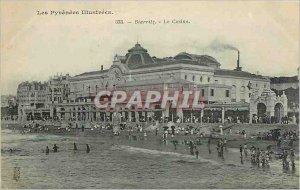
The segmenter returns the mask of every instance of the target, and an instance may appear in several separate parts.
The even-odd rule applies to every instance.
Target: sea
[[[79,131],[72,135],[58,135],[42,133],[32,133],[22,134],[18,131],[2,128],[1,133],[1,187],[7,189],[103,189],[164,189],[168,188],[175,189],[200,189],[215,188],[219,189],[232,188],[246,188],[299,189],[299,161],[296,162],[296,171],[284,171],[280,160],[272,159],[269,168],[258,167],[251,164],[248,157],[241,161],[238,149],[229,149],[224,155],[224,159],[218,157],[215,145],[210,145],[213,153],[209,154],[206,145],[199,145],[199,158],[190,154],[188,146],[179,143],[175,149],[174,145],[168,141],[165,143],[153,134],[146,137],[142,135],[135,138],[127,135],[114,136],[109,133],[96,132],[87,134]],[[55,143],[59,148],[55,154],[52,149]],[[77,144],[78,151],[73,151],[73,143]],[[48,145],[50,152],[47,156],[45,150]],[[86,143],[90,148],[90,152],[86,153]]]

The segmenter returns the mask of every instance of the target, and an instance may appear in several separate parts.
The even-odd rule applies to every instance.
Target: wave
[[[195,156],[184,154],[173,152],[162,151],[150,149],[141,148],[129,146],[123,145],[115,145],[111,147],[113,148],[111,149],[119,150],[123,150],[131,152],[140,152],[155,155],[169,155],[178,157],[182,158],[191,159],[195,159]],[[203,158],[199,156],[198,159],[199,160],[202,162],[207,162],[216,165],[220,165],[220,163],[216,161]],[[177,162],[187,163],[189,162],[185,160],[179,161],[181,160],[177,160]]]

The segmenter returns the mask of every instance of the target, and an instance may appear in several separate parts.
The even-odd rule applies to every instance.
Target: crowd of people
[[[289,139],[297,140],[299,139],[299,135],[296,130],[285,130],[283,131],[279,129],[275,129],[265,132],[260,132],[257,134],[257,138],[260,140],[280,140],[278,139],[285,140],[291,140]]]
[[[185,145],[189,147],[189,151],[191,155],[195,155],[198,159],[200,152],[198,146],[203,145],[203,139],[207,139],[207,146],[209,154],[212,154],[211,143],[216,139],[213,135],[206,136],[197,128],[190,125],[181,125],[181,127],[177,127],[173,126],[169,127],[163,127],[160,129],[156,127],[154,131],[156,136],[162,128],[162,138],[165,143],[170,139],[172,144],[174,145],[174,149],[177,150],[177,148],[180,143],[177,139],[177,136],[181,135],[188,136],[181,143]],[[280,154],[279,158],[282,159],[282,164],[284,169],[290,168],[295,169],[295,153],[293,149],[293,141],[297,140],[299,139],[299,135],[296,130],[282,130],[274,129],[266,132],[259,132],[256,137],[260,140],[270,140],[277,141],[277,147],[280,148],[283,141],[289,140],[289,149],[284,149]],[[254,165],[265,167],[269,167],[273,152],[268,147],[265,151],[253,146],[249,149],[246,144],[244,144],[240,146],[240,155],[242,163],[248,160]],[[23,127],[22,133],[35,132],[47,132],[51,127],[33,121],[26,124]],[[120,124],[118,135],[120,135],[120,131],[125,130],[129,131],[129,136],[135,132],[139,132],[145,134],[142,136],[146,137],[147,133],[143,124],[132,124],[134,125],[127,124]],[[224,159],[224,152],[228,151],[226,138],[217,137],[216,146],[216,152],[219,158]],[[98,129],[113,130],[114,126],[112,123],[107,123],[97,124],[90,126],[90,130]],[[69,132],[73,127],[71,123],[67,123],[64,127],[61,126],[56,129],[61,129]],[[76,123],[75,127],[83,132],[85,131],[85,125]],[[245,130],[242,130],[237,132],[238,134],[244,135],[246,139],[246,134]],[[55,144],[53,147],[53,152],[58,152],[59,147]],[[90,153],[90,148],[87,143],[86,152]],[[74,151],[78,150],[76,143],[74,143]],[[48,145],[46,148],[46,154],[50,153]],[[194,141],[195,133],[199,137]],[[231,134],[231,129],[228,130]]]

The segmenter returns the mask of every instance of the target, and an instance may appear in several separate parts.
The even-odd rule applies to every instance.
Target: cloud
[[[239,49],[233,45],[232,45],[228,43],[223,42],[219,39],[216,39],[212,41],[205,49],[210,49],[216,51],[223,51],[230,50],[239,51]]]

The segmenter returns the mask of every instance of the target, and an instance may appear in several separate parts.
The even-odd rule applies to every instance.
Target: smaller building
[[[40,119],[49,115],[50,111],[46,103],[47,103],[47,83],[45,82],[43,83],[35,81],[31,82],[26,81],[18,85],[17,94],[18,110],[19,120],[38,119]]]
[[[2,95],[1,98],[1,119],[4,120],[13,120],[17,119],[17,114],[18,114],[17,110],[17,106],[16,97],[12,95]]]
[[[266,90],[261,94],[255,92],[251,95],[250,108],[250,123],[262,123],[260,122],[267,123],[281,123],[283,119],[283,117],[287,116],[287,96],[286,96],[283,91],[283,94],[279,96],[280,95],[277,96],[274,91],[270,90]]]
[[[299,76],[294,76],[290,77],[275,77],[271,78],[271,89],[275,92],[277,96],[280,95],[284,94],[283,93],[287,96],[288,100],[287,105],[287,113],[288,117],[292,117],[294,121],[292,122],[296,122],[299,123]]]
[[[1,95],[1,107],[13,107],[17,105],[16,97],[12,95]]]

